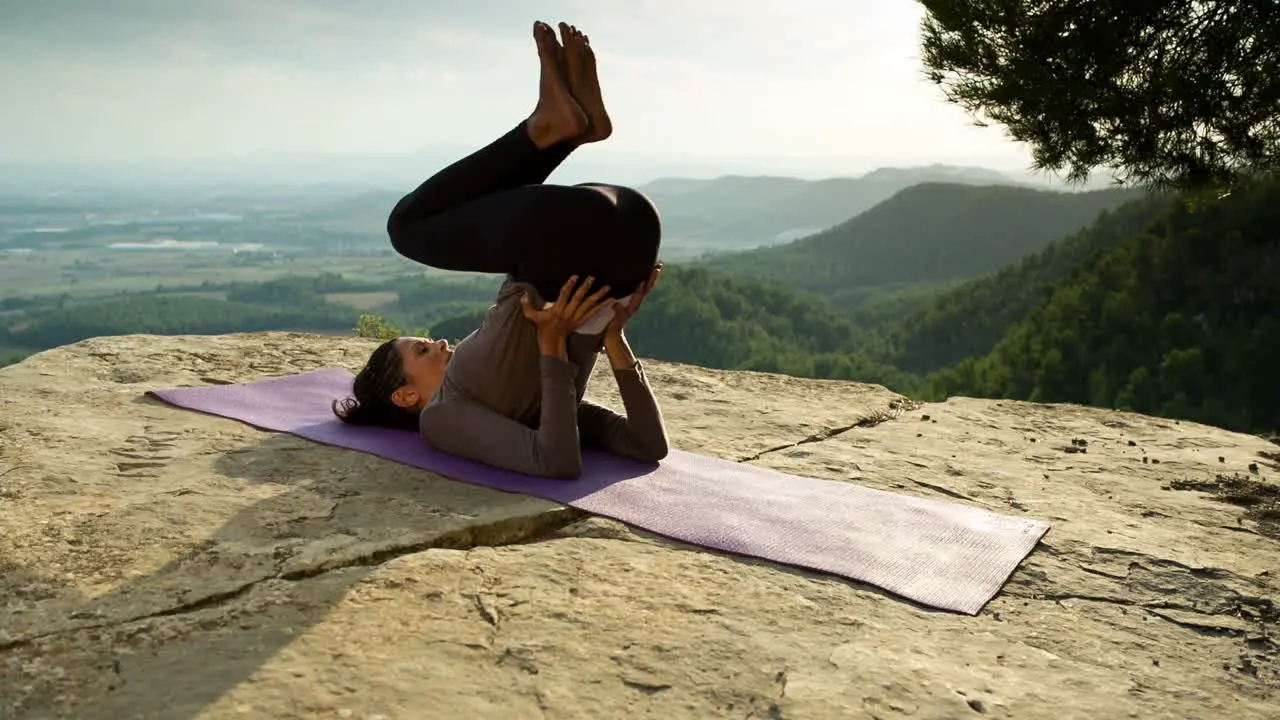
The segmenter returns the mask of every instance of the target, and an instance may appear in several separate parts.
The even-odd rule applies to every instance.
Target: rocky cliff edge
[[[1276,506],[1277,446],[1263,439],[1190,423],[1083,407],[966,399],[918,407],[882,387],[647,362],[677,447],[782,470],[1047,519],[1053,528],[979,617],[929,610],[859,583],[686,546],[539,500],[474,487],[359,453],[335,449],[164,405],[143,392],[169,386],[240,382],[331,366],[358,369],[374,342],[283,333],[202,337],[127,336],[95,339],[38,354],[0,374],[0,718],[624,718],[1170,718],[1280,717],[1280,549]],[[617,404],[608,373],[596,373],[590,395]]]

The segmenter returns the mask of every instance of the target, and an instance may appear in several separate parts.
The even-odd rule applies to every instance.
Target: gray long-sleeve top
[[[618,455],[656,462],[667,455],[668,440],[661,413],[639,361],[633,367],[613,370],[626,415],[584,399],[585,389],[602,346],[602,335],[572,334],[567,343],[567,361],[540,354],[535,326],[523,316],[520,297],[528,291],[536,304],[542,302],[532,286],[507,278],[480,328],[457,344],[440,387],[420,414],[419,429],[424,441],[439,450],[524,474],[569,479],[580,476],[582,443],[592,443]]]

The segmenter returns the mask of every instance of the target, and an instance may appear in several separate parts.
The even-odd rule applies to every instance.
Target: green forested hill
[[[860,287],[905,284],[943,283],[984,274],[1044,248],[1049,243],[1079,230],[1095,219],[1100,212],[1140,196],[1137,190],[1113,189],[1081,193],[1067,193],[1006,186],[978,186],[932,183],[912,186],[850,220],[817,235],[783,245],[708,259],[707,266],[718,271],[773,280],[794,288],[832,295],[854,292]]]
[[[934,396],[959,394],[1053,402],[1076,402],[1194,420],[1228,428],[1253,431],[1280,428],[1280,235],[1280,182],[1272,180],[1241,188],[1223,200],[1196,204],[1174,203],[1162,218],[1131,240],[1102,253],[1055,285],[1050,295],[1015,325],[987,356],[964,361],[932,378]]]
[[[700,268],[665,268],[662,280],[639,314],[630,322],[631,332],[639,347],[647,348],[655,357],[718,367],[743,367],[760,358],[791,354],[803,355],[848,350],[855,342],[855,331],[852,324],[819,300],[806,297],[775,284],[714,274]]]
[[[890,326],[886,334],[883,360],[912,372],[928,372],[990,351],[1009,329],[1041,301],[1052,284],[1085,264],[1093,254],[1129,241],[1167,211],[1172,199],[1162,194],[1131,201],[1113,210],[1103,210],[1095,222],[1085,229],[1052,243],[1042,250],[1003,267],[996,272],[973,279],[933,296],[921,307]]]

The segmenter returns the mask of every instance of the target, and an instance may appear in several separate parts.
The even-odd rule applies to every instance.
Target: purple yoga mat
[[[840,575],[877,586],[928,606],[977,615],[1049,528],[1046,522],[997,514],[971,506],[874,490],[847,483],[789,475],[770,469],[674,450],[659,464],[641,463],[590,449],[584,451],[583,476],[575,481],[550,480],[509,472],[433,450],[412,431],[347,426],[332,415],[331,401],[350,394],[352,375],[344,369],[324,369],[291,376],[241,384],[159,390],[152,394],[173,405],[233,419],[263,429],[290,433],[313,441],[359,451],[429,470],[456,480],[555,501],[700,546]]]

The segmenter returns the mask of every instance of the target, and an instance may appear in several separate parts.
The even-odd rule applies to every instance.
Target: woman
[[[508,275],[481,327],[452,349],[446,341],[402,336],[378,346],[354,381],[352,397],[334,409],[345,422],[412,428],[436,449],[521,473],[566,479],[580,476],[582,441],[622,455],[655,462],[667,455],[668,443],[661,412],[622,331],[659,277],[660,218],[652,204],[634,189],[600,184],[565,186],[543,184],[546,178],[578,145],[605,140],[611,133],[587,36],[561,22],[562,48],[550,26],[540,22],[533,26],[541,64],[539,100],[532,114],[500,139],[439,172],[406,196],[393,208],[387,224],[391,242],[399,253],[418,262],[446,270],[500,273]],[[607,353],[626,410],[625,416],[582,398],[600,349]]]

